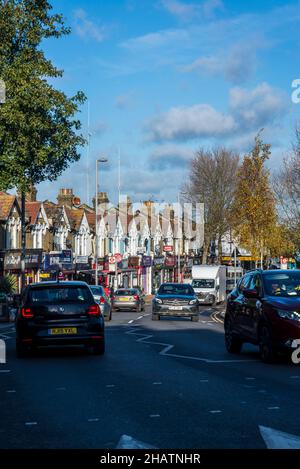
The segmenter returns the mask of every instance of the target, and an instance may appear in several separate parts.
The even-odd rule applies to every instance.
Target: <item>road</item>
[[[300,436],[300,412],[299,407],[300,369],[283,359],[274,365],[267,365],[260,362],[256,348],[247,345],[240,356],[229,355],[225,350],[222,320],[218,310],[202,307],[199,324],[184,318],[152,321],[148,305],[145,313],[125,312],[114,313],[112,321],[106,326],[107,351],[104,357],[93,356],[79,349],[43,350],[27,359],[16,359],[13,326],[0,332],[0,337],[5,339],[7,346],[7,363],[0,365],[1,448],[115,448],[124,445],[124,434],[155,448],[265,448],[266,444],[260,432],[259,425]]]

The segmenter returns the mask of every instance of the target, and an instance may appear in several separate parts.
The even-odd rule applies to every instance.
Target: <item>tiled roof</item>
[[[65,209],[67,216],[69,220],[70,225],[75,229],[79,229],[82,219],[84,211],[83,209],[71,209],[67,207],[65,207]]]
[[[29,219],[30,217],[29,223],[32,225],[36,223],[38,214],[40,210],[41,206],[41,202],[27,202],[25,206],[26,211],[26,215]]]
[[[16,195],[11,195],[4,192],[0,192],[0,220],[7,220],[11,211],[13,205],[16,199]]]

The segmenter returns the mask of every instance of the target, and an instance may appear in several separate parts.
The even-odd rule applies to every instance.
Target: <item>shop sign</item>
[[[131,267],[138,267],[139,265],[139,257],[137,256],[131,256],[133,257],[129,257],[128,262],[128,266]]]
[[[175,259],[174,256],[167,256],[165,259],[165,266],[170,267],[174,267],[175,263]]]
[[[158,256],[160,257],[156,257],[153,259],[153,263],[156,268],[160,268],[164,265],[165,257],[163,256]]]
[[[150,256],[143,256],[142,259],[142,266],[144,267],[148,267],[152,266],[152,257]]]
[[[87,264],[89,263],[88,256],[78,255],[75,258],[75,263],[78,264]]]
[[[4,270],[17,270],[21,269],[21,252],[19,251],[14,252],[10,251],[5,253],[4,258]],[[42,251],[40,250],[37,252],[33,252],[27,251],[25,258],[25,268],[29,269],[34,268],[39,268],[40,266],[42,255]]]
[[[166,252],[172,252],[173,250],[173,246],[171,245],[167,245],[163,246],[163,251]]]

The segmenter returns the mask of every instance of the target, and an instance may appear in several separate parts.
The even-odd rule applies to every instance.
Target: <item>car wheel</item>
[[[232,330],[232,326],[231,322],[228,318],[225,322],[225,345],[228,352],[231,353],[237,354],[241,352],[242,347],[243,343],[241,339],[234,335],[233,331]]]
[[[259,342],[260,356],[262,361],[266,363],[273,363],[276,357],[276,352],[272,343],[271,334],[269,329],[267,325],[262,325],[259,332]]]
[[[94,355],[103,355],[105,351],[105,343],[106,342],[102,341],[98,343],[97,344],[92,346],[92,351]]]
[[[156,321],[159,320],[160,320],[160,318],[159,314],[155,313],[152,313],[152,320]]]
[[[192,322],[199,322],[199,316],[197,315],[193,315],[191,318]]]

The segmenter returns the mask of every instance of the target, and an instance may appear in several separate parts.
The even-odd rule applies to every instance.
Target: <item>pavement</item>
[[[300,370],[286,359],[280,359],[274,366],[260,362],[257,347],[246,346],[238,357],[225,352],[222,313],[224,308],[202,307],[199,324],[183,318],[152,321],[148,305],[144,313],[128,312],[115,312],[111,321],[106,327],[107,352],[103,357],[93,356],[80,349],[45,349],[26,359],[16,359],[13,324],[6,330],[0,330],[0,339],[4,340],[7,348],[7,362],[0,365],[0,448],[6,448],[174,448],[233,448],[300,447],[300,413],[299,406]]]

